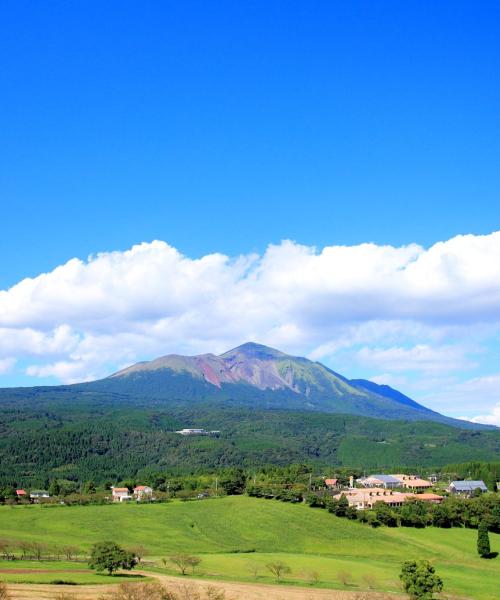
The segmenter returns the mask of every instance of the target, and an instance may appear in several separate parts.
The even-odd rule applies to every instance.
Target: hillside
[[[396,420],[424,420],[440,422],[463,427],[482,428],[478,425],[466,423],[439,414],[415,402],[388,386],[379,386],[365,380],[349,380],[321,364],[302,357],[290,356],[278,350],[254,343],[246,343],[219,356],[208,354],[193,356],[169,355],[150,361],[136,364],[101,380],[72,387],[77,392],[92,391],[159,400],[178,405],[189,405],[211,401],[226,401],[235,406],[258,408],[314,411],[357,415]]]
[[[429,527],[425,529],[385,528],[376,529],[300,505],[294,505],[245,497],[228,497],[222,499],[183,503],[177,501],[166,505],[139,505],[68,507],[0,507],[0,538],[20,541],[41,540],[50,545],[66,544],[68,539],[85,553],[95,541],[110,538],[126,546],[145,545],[149,559],[156,556],[158,567],[164,570],[160,558],[176,552],[186,552],[198,555],[202,559],[198,574],[220,579],[255,580],[253,573],[257,572],[259,581],[273,581],[264,565],[274,560],[282,560],[293,569],[286,579],[296,583],[308,583],[311,571],[317,572],[322,586],[338,586],[338,571],[349,573],[352,589],[366,588],[365,575],[371,575],[377,589],[398,591],[397,582],[404,547],[404,558],[425,558],[431,560],[444,580],[446,593],[486,600],[495,597],[498,571],[497,560],[484,561],[476,555],[476,531],[457,528],[446,530]],[[492,550],[499,550],[500,536],[490,533]]]
[[[93,393],[75,395],[71,389],[47,388],[29,394],[29,390],[13,390],[0,392],[0,484],[14,483],[29,487],[44,486],[46,479],[63,478],[76,480],[117,481],[146,472],[176,472],[205,471],[231,466],[253,467],[268,464],[286,465],[292,463],[306,462],[318,467],[342,465],[367,469],[394,468],[400,466],[436,466],[473,460],[493,461],[500,454],[500,432],[496,430],[465,430],[434,422],[392,421],[348,415],[276,410],[263,410],[234,406],[230,403],[209,402],[192,406],[165,406],[164,402]],[[175,431],[185,427],[200,427],[221,430],[221,436],[216,438],[179,436]]]

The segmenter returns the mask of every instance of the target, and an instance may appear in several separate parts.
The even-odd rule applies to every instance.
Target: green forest
[[[238,466],[246,469],[266,465],[311,464],[317,469],[339,466],[369,470],[391,469],[399,467],[436,468],[446,464],[470,461],[492,461],[500,455],[500,431],[463,429],[432,422],[390,421],[350,415],[248,408],[232,405],[230,401],[190,405],[135,399],[93,392],[76,394],[69,388],[46,388],[46,393],[30,395],[31,390],[0,390],[0,485],[43,486],[55,478],[80,482],[92,480],[97,484],[166,471],[182,474],[193,473]],[[185,427],[199,427],[221,431],[219,437],[184,437],[174,432]]]

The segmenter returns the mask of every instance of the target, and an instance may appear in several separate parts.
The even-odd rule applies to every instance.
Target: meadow
[[[175,570],[167,560],[166,567],[161,560],[177,552],[185,552],[199,556],[203,560],[195,572],[197,577],[270,583],[274,580],[266,565],[280,559],[292,569],[284,578],[289,583],[356,590],[372,588],[382,591],[399,591],[398,576],[402,560],[425,558],[431,560],[444,581],[446,593],[460,597],[489,600],[496,596],[500,574],[500,558],[489,560],[479,558],[476,551],[476,531],[462,528],[447,529],[371,528],[366,525],[338,518],[322,510],[270,500],[236,496],[217,499],[152,505],[60,506],[0,506],[0,539],[15,541],[41,541],[49,545],[74,544],[86,554],[94,542],[109,539],[129,547],[140,544],[147,549],[144,570],[160,573],[174,574]],[[490,534],[492,551],[500,551],[500,535]],[[20,562],[1,561],[0,568],[17,567]],[[108,582],[107,576],[79,573],[83,577],[97,577],[99,581]],[[83,563],[73,563],[76,569],[86,569]],[[56,570],[61,563],[53,563]],[[9,581],[17,580],[9,574]]]

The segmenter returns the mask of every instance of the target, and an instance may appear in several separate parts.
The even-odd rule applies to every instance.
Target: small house
[[[129,489],[124,487],[112,487],[112,498],[113,502],[124,502],[132,500],[132,497],[129,492]]]
[[[483,480],[464,480],[462,481],[455,481],[451,482],[449,486],[448,491],[453,494],[459,494],[467,496],[473,495],[475,491],[479,489],[483,493],[488,491],[488,490]]]
[[[50,496],[48,492],[44,490],[32,490],[30,493],[30,498],[34,503],[38,503],[41,499],[46,499],[50,498]]]
[[[398,479],[392,475],[379,474],[375,474],[368,477],[359,479],[357,480],[362,486],[371,488],[374,487],[379,487],[389,489],[403,487],[402,482]]]
[[[152,497],[153,490],[151,487],[147,486],[139,485],[141,486],[136,486],[133,491],[134,498],[138,501],[142,500],[149,499]]]
[[[330,490],[337,490],[341,487],[337,478],[325,478],[324,481],[325,486]]]
[[[26,498],[27,494],[27,492],[23,489],[20,489],[16,490],[16,496],[21,499]]]

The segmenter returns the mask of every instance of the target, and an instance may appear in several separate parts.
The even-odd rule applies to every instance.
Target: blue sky
[[[418,244],[426,250],[459,234],[486,235],[500,229],[500,81],[499,3],[495,2],[313,2],[181,2],[86,2],[5,2],[0,23],[0,195],[2,223],[0,289],[7,290],[26,277],[36,277],[73,259],[107,251],[126,251],[138,243],[162,240],[192,261],[217,252],[232,258],[257,254],[264,263],[268,246],[289,239],[302,248],[352,246],[372,242],[377,248]],[[316,356],[348,375],[365,374],[397,383],[417,397],[451,414],[474,416],[476,393],[487,399],[477,415],[490,414],[500,399],[496,397],[498,343],[496,314],[492,308],[477,308],[473,318],[457,313],[453,331],[442,313],[395,314],[356,316],[345,314],[344,329],[328,310],[319,311],[314,327],[330,332],[319,337],[293,316],[279,326],[300,329],[287,336],[258,321],[246,330],[230,326],[224,335],[188,335],[182,328],[157,336],[151,346],[130,339],[126,355],[107,358],[101,365],[85,359],[73,336],[88,346],[102,332],[95,324],[87,326],[71,311],[57,322],[46,298],[40,311],[14,325],[4,318],[0,385],[61,381],[61,372],[76,378],[98,375],[120,363],[168,351],[217,349],[241,336],[279,342],[287,349]],[[417,370],[436,346],[450,366],[448,371]],[[53,339],[58,326],[70,337],[42,357],[43,335]],[[114,325],[123,335],[137,335],[137,322],[148,322],[137,305],[137,320]],[[480,265],[495,256],[496,238],[489,239],[480,252]],[[19,342],[19,328],[39,334],[38,342]],[[82,368],[46,370],[41,367],[74,361]],[[450,250],[457,261],[466,261],[470,249]],[[27,300],[10,292],[9,311]],[[404,319],[405,326],[389,335],[386,325]],[[366,328],[383,320],[386,326],[368,335]],[[322,281],[327,280],[336,268],[322,266]],[[94,307],[104,321],[112,307]],[[155,317],[172,318],[166,306]],[[296,250],[286,246],[282,253],[292,256]],[[491,294],[483,285],[475,294]],[[351,346],[338,343],[351,335]],[[164,261],[169,252],[156,248]],[[461,399],[451,406],[449,396]]]

